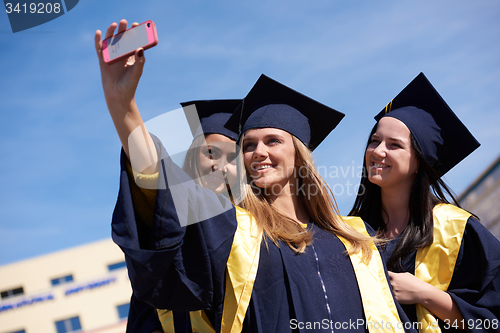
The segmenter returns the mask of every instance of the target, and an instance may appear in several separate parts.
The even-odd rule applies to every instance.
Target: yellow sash
[[[173,321],[173,312],[169,310],[163,309],[157,309],[159,319],[161,324],[162,324],[162,328],[165,333],[171,333],[175,332]]]
[[[362,300],[366,323],[369,332],[404,332],[403,325],[400,320],[398,313],[385,273],[379,251],[373,243],[371,244],[372,254],[372,258],[368,264],[363,262],[361,252],[350,255],[350,257],[355,273]],[[349,216],[350,217],[342,217],[348,224],[362,234],[369,235],[361,218]],[[347,250],[351,247],[350,242],[341,237],[337,237],[343,242]]]
[[[421,280],[434,286],[443,291],[447,290],[452,278],[456,261],[460,248],[465,228],[467,221],[471,214],[453,205],[447,204],[439,204],[434,207],[433,212],[433,244],[417,251],[415,266],[415,276]],[[436,318],[423,306],[416,304],[417,317],[422,326],[420,333],[441,332]]]
[[[253,222],[250,214],[241,208],[236,207],[236,216],[238,223],[227,264],[226,279],[226,288],[223,311],[221,332],[241,332],[244,318],[249,304],[258,266],[260,251],[260,247],[262,236],[262,232],[257,229],[257,225]],[[190,312],[190,316],[193,332],[215,332],[204,311],[203,310]],[[164,333],[174,332],[173,317],[172,311],[166,310],[157,310]]]
[[[210,322],[208,318],[203,310],[190,312],[190,317],[192,329],[193,332],[216,333]],[[164,333],[175,333],[174,324],[173,312],[169,310],[163,310],[157,309],[160,322]]]
[[[226,281],[226,288],[223,309],[221,332],[241,332],[245,316],[250,300],[258,268],[262,235],[262,231],[259,230],[250,213],[236,206],[236,213],[238,225],[234,238],[227,264]]]

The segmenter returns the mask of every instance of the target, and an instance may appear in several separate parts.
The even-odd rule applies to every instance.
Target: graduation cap
[[[451,109],[424,75],[421,73],[406,86],[375,118],[378,122],[384,116],[393,117],[403,122],[414,136],[427,162],[442,176],[481,145],[478,142]]]
[[[316,148],[337,125],[343,118],[344,114],[314,100],[262,74],[258,80],[228,121],[225,126],[231,130],[239,133],[240,135],[249,129],[270,127],[284,130],[295,136],[311,149]]]
[[[242,100],[240,99],[231,99],[227,100],[204,100],[192,101],[180,103],[182,106],[190,127],[190,129],[194,137],[204,134],[220,134],[228,137],[234,140],[238,139],[238,134],[224,127],[224,125],[237,107],[239,106]]]

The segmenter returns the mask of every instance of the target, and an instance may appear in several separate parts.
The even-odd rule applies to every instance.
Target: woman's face
[[[246,170],[250,176],[252,181],[257,187],[266,189],[272,192],[266,191],[274,196],[279,196],[282,190],[288,187],[290,190],[291,180],[295,178],[295,147],[292,139],[292,135],[285,131],[273,128],[261,128],[247,130],[242,143],[243,149],[243,157]]]
[[[227,184],[231,187],[235,185],[237,180],[236,163],[237,150],[235,141],[221,134],[210,134],[205,137],[204,143],[200,146],[199,155],[199,169],[201,176],[200,180],[202,185],[218,194],[227,191]]]
[[[390,117],[384,117],[379,122],[376,130],[370,139],[370,142],[366,150],[365,157],[369,181],[379,186],[383,189],[388,189],[392,188],[410,190],[416,176],[419,165],[414,149],[411,144],[410,132],[404,123],[397,119]]]

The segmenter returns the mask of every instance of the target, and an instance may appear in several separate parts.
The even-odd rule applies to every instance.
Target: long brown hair
[[[349,254],[355,253],[362,250],[364,260],[370,261],[372,251],[369,246],[372,238],[359,233],[342,220],[335,200],[332,191],[316,169],[312,158],[311,151],[298,139],[292,135],[293,143],[295,147],[295,170],[298,176],[297,194],[313,223],[322,229],[342,237],[351,243]],[[313,238],[312,233],[284,214],[273,208],[271,203],[266,199],[261,190],[252,184],[251,180],[247,176],[247,183],[242,185],[241,192],[243,196],[240,206],[250,212],[256,219],[257,223],[271,241],[278,246],[278,241],[283,241],[298,254],[304,252],[307,246],[312,244]],[[240,171],[244,170],[241,157],[238,161]],[[241,147],[240,157],[244,155]],[[240,143],[244,140],[243,134]],[[314,192],[309,190],[314,188]]]

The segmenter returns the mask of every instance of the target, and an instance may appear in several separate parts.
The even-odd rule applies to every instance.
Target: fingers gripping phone
[[[139,48],[147,49],[157,45],[158,41],[156,27],[153,21],[149,20],[137,26],[128,29],[118,34],[104,40],[102,44],[102,51],[104,62],[110,64],[129,57],[134,54],[136,49]]]

